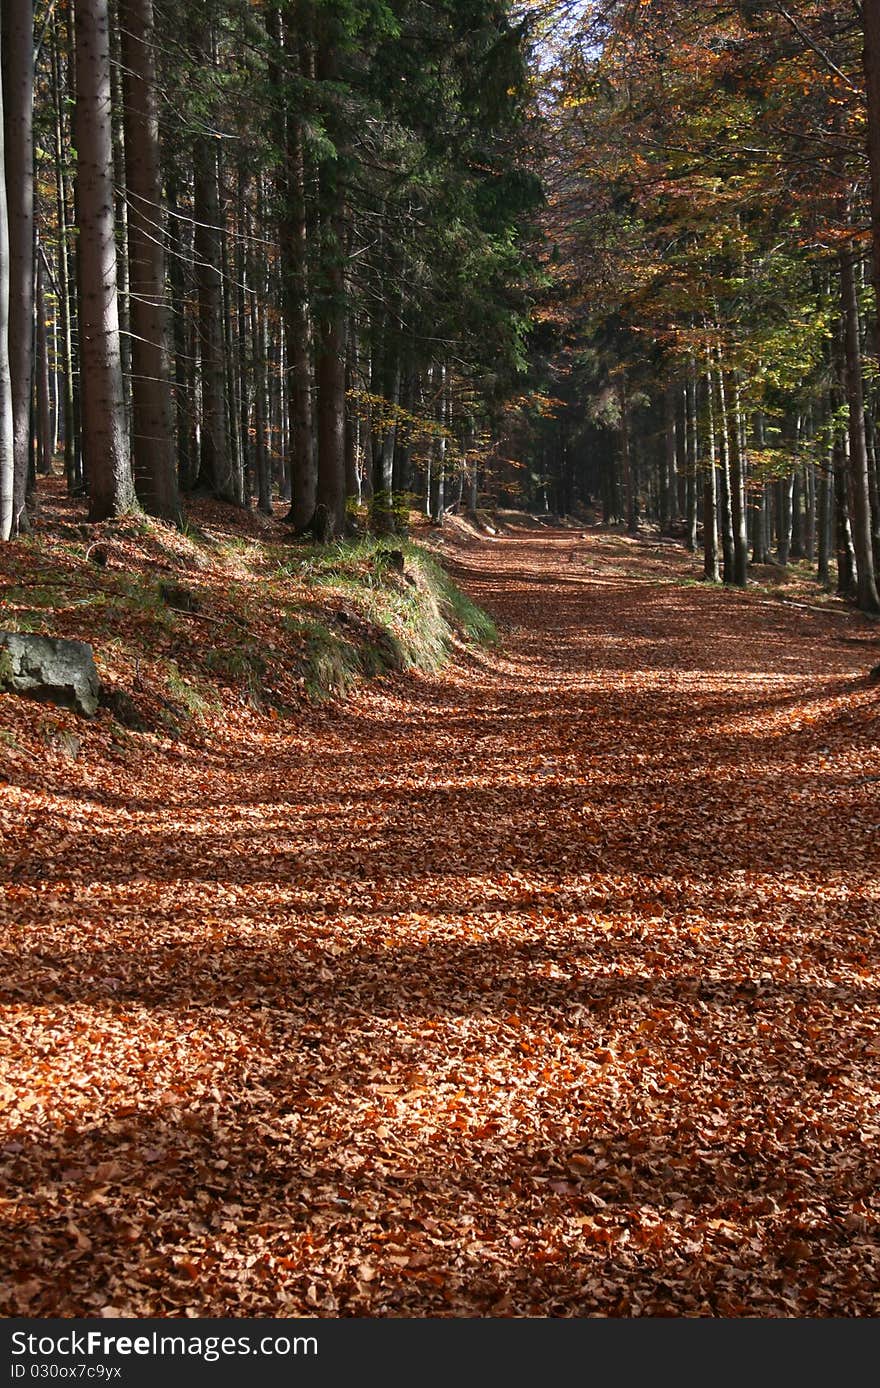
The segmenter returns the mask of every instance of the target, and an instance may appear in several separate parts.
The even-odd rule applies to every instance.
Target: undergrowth
[[[345,697],[358,681],[392,672],[438,670],[457,643],[490,644],[498,639],[491,618],[472,603],[425,548],[409,540],[367,538],[324,546],[291,542],[282,526],[270,523],[264,536],[236,532],[236,518],[214,528],[200,517],[180,531],[142,518],[92,527],[48,526],[27,540],[4,547],[0,563],[0,628],[86,640],[92,645],[113,720],[174,736],[204,728],[213,717],[243,706],[274,717],[290,716],[304,701],[317,703]],[[0,696],[0,724],[13,725],[21,699]]]

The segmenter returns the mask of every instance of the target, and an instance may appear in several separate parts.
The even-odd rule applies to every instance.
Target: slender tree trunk
[[[346,498],[356,505],[360,505],[360,473],[358,463],[358,414],[349,407],[346,411],[345,432],[345,484]],[[357,348],[357,332],[354,320],[350,318],[347,337],[346,370],[346,398],[355,387]]]
[[[254,349],[254,411],[255,445],[254,454],[258,508],[263,514],[272,515],[271,479],[266,435],[267,425],[266,396],[266,318],[263,295],[252,294],[250,299],[251,333]]]
[[[52,86],[54,106],[54,141],[58,246],[57,259],[63,352],[62,370],[64,463],[68,491],[72,493],[81,482],[80,440],[74,386],[73,323],[74,312],[70,266],[70,252],[68,231],[67,186],[65,159],[64,119],[62,105],[62,84],[57,13],[52,14]]]
[[[269,284],[265,256],[260,252],[252,252],[250,278],[254,291],[250,296],[250,330],[253,346],[254,376],[254,416],[255,442],[254,457],[259,511],[267,515],[272,515],[272,499],[270,461],[267,443],[267,430],[269,415],[267,375],[267,305]],[[263,225],[264,206],[263,183],[261,178],[257,186],[256,214],[258,225]]]
[[[696,553],[697,547],[697,476],[698,454],[697,417],[697,387],[695,370],[692,369],[685,393],[685,416],[687,428],[687,472],[686,495],[686,547],[689,552]]]
[[[716,452],[713,376],[711,369],[706,373],[707,411],[707,454],[704,465],[703,502],[703,528],[704,578],[712,582],[720,582],[717,512]]]
[[[439,369],[440,383],[437,402],[437,422],[440,428],[437,445],[434,492],[431,514],[435,523],[442,525],[447,505],[446,493],[448,450],[447,423],[448,404],[447,391],[447,367],[444,362]],[[564,499],[559,505],[564,509]]]
[[[36,465],[39,475],[49,475],[52,470],[52,435],[48,340],[46,315],[45,273],[42,255],[42,247],[38,247],[36,262],[36,395],[37,399],[36,422]]]
[[[811,462],[805,466],[803,478],[805,501],[804,536],[804,554],[808,562],[812,563],[815,557],[816,543],[816,471],[815,464]]]
[[[837,433],[834,443],[834,477],[835,529],[837,560],[837,595],[851,599],[856,594],[856,563],[851,530],[848,496],[848,439],[846,435]]]
[[[745,446],[745,431],[743,421],[738,376],[733,376],[733,447],[731,477],[731,492],[734,558],[733,582],[740,587],[746,587],[748,579],[748,540],[745,484],[748,464]]]
[[[323,541],[343,536],[345,524],[345,392],[344,319],[330,312],[319,320],[319,343],[317,359],[318,425],[318,472],[315,515],[316,536]],[[343,277],[339,276],[339,287],[341,292]]]
[[[627,529],[630,534],[637,534],[638,527],[635,492],[633,481],[631,438],[628,394],[625,376],[621,374],[618,384],[618,397],[620,416],[620,455],[624,494],[624,505]]]
[[[32,397],[34,374],[34,156],[33,133],[34,51],[34,0],[4,0],[2,7],[2,61],[6,196],[9,233],[9,313],[8,344],[13,406],[14,464],[13,534],[30,530],[26,507],[30,462]]]
[[[787,567],[790,555],[792,508],[792,474],[778,480],[774,487],[775,516],[778,563],[783,567]]]
[[[676,438],[676,399],[677,391],[674,384],[668,383],[664,393],[664,445],[663,468],[661,491],[661,529],[666,535],[670,533],[677,518],[677,489],[676,466],[677,443]]]
[[[139,501],[148,513],[176,523],[180,516],[176,471],[173,408],[167,346],[167,316],[164,236],[161,227],[161,192],[152,0],[119,0],[123,78],[125,157],[127,177],[128,209],[127,223],[130,301],[132,384],[132,444],[135,486]]]
[[[383,322],[384,333],[374,347],[374,371],[379,360],[385,368],[373,388],[373,394],[381,395],[383,401],[390,407],[388,417],[381,420],[381,428],[374,433],[372,440],[372,476],[371,521],[378,533],[394,530],[394,462],[397,430],[396,413],[399,405],[401,374],[399,350],[388,341],[390,327],[387,314]]]
[[[180,212],[176,179],[169,176],[166,183],[169,241],[168,274],[171,293],[173,353],[174,358],[173,399],[176,441],[176,469],[179,488],[190,491],[195,483],[195,452],[193,445],[192,432],[196,414],[194,366],[188,346],[186,303],[187,297],[187,269],[191,267],[191,245],[184,233],[185,224]]]
[[[844,334],[845,385],[849,419],[849,466],[852,501],[851,525],[857,572],[857,600],[860,610],[868,612],[880,612],[880,606],[874,568],[867,452],[866,444],[858,304],[854,271],[854,251],[846,250],[840,256],[841,303]]]
[[[0,85],[0,541],[7,540],[12,536],[14,516],[14,431],[11,378],[9,359],[9,295],[10,281],[9,234],[6,193],[4,133],[2,90]],[[2,59],[2,30],[0,30],[0,59]]]
[[[867,408],[866,413],[866,429],[869,471],[868,475],[871,517],[872,541],[875,575],[880,574],[880,473],[878,467],[877,431],[873,408]]]
[[[827,588],[829,584],[830,552],[831,546],[831,525],[833,498],[834,454],[832,442],[826,461],[821,468],[819,476],[817,504],[817,577],[820,584]]]
[[[110,23],[111,64],[111,114],[114,172],[114,193],[115,223],[117,234],[117,264],[118,308],[120,328],[120,346],[127,429],[130,440],[132,433],[131,400],[131,337],[126,159],[123,130],[125,100],[123,95],[121,54],[119,40],[118,23],[114,23],[114,11],[117,17],[123,0],[108,0]]]
[[[720,408],[720,465],[718,470],[720,526],[723,566],[723,580],[725,584],[733,584],[735,570],[734,533],[732,511],[730,449],[730,423],[728,414],[726,390],[719,349],[719,368],[717,374],[719,404]]]
[[[279,147],[282,152],[282,172],[278,180],[279,238],[284,250],[281,266],[281,295],[287,368],[283,375],[283,428],[288,444],[281,450],[288,467],[290,482],[290,508],[286,518],[296,531],[303,531],[315,516],[317,484],[317,454],[315,416],[313,405],[312,325],[308,273],[309,235],[306,202],[306,161],[303,116],[300,105],[287,103],[277,111],[275,126]],[[279,53],[283,53],[287,71],[296,79],[306,76],[311,63],[305,59],[310,45],[309,20],[301,3],[290,5],[294,33],[286,32],[279,12],[271,7],[266,21]],[[283,85],[280,63],[273,58],[269,64],[270,79],[278,89]]]
[[[95,521],[125,513],[135,506],[124,406],[117,295],[115,231],[113,213],[109,27],[106,0],[76,0],[76,120],[79,281],[79,329],[84,461],[90,486],[90,519]]]
[[[316,57],[316,75],[325,97],[325,121],[336,150],[336,159],[323,159],[319,173],[319,199],[322,215],[323,244],[317,298],[317,345],[316,368],[318,415],[317,427],[318,465],[314,530],[320,540],[343,536],[345,525],[345,373],[347,310],[345,292],[344,249],[347,245],[345,171],[347,161],[346,142],[335,88],[338,78],[336,23],[328,15]]]
[[[873,278],[878,319],[878,340],[880,340],[880,0],[863,0],[860,8],[863,31],[863,59],[866,87],[868,148],[870,173]]]
[[[792,476],[791,504],[791,534],[790,555],[792,559],[803,559],[804,551],[803,522],[803,484],[802,471],[799,467]]]
[[[676,455],[676,499],[675,506],[676,520],[680,522],[686,517],[687,495],[687,456],[688,436],[687,413],[687,387],[679,389],[676,393],[675,411],[677,428]]]
[[[228,432],[226,392],[226,355],[220,212],[216,142],[204,136],[196,138],[194,154],[195,182],[194,188],[195,254],[198,301],[199,347],[202,409],[201,416],[201,451],[198,484],[223,500],[234,503],[238,500]]]
[[[768,486],[765,480],[753,490],[751,504],[752,538],[752,564],[764,565],[768,562],[769,546],[767,535],[767,510]],[[753,424],[755,445],[759,450],[764,448],[764,416],[759,410],[754,417]]]

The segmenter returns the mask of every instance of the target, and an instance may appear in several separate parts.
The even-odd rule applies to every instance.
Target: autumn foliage
[[[198,744],[141,733],[126,747],[97,742],[73,761],[59,749],[17,762],[3,787],[3,1103],[2,1308],[7,1314],[416,1316],[873,1315],[876,1305],[878,1099],[876,693],[865,681],[872,636],[858,615],[700,587],[680,550],[616,536],[541,530],[445,548],[458,577],[501,621],[505,646],[462,654],[442,675],[398,674],[292,721],[251,710],[205,726]]]

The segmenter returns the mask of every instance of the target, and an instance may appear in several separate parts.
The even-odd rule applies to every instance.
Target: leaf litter
[[[11,763],[2,790],[3,844],[0,1195],[0,1311],[35,1316],[857,1316],[880,1312],[880,1072],[878,950],[880,734],[876,691],[865,682],[864,622],[670,581],[689,561],[599,533],[573,543],[570,533],[543,531],[452,550],[455,575],[508,629],[502,650],[463,653],[442,675],[393,675],[291,723],[248,709],[206,719],[197,745],[144,734],[135,754]]]

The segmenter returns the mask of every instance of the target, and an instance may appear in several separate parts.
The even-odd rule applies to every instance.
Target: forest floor
[[[6,765],[3,1058],[0,1217],[0,1311],[39,1316],[859,1316],[880,1314],[880,694],[864,677],[878,659],[878,628],[826,599],[789,606],[762,592],[728,593],[695,583],[695,560],[660,542],[548,529],[444,542],[456,577],[500,622],[502,645],[463,653],[440,674],[396,673],[293,720],[248,708],[191,743],[141,735],[138,752]]]

